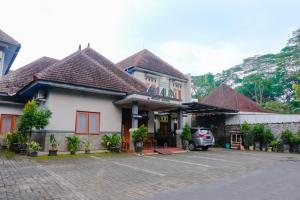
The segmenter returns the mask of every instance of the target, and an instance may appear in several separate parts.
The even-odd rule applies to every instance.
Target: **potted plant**
[[[293,135],[293,133],[289,130],[288,129],[284,130],[281,134],[281,138],[283,146],[283,151],[285,152],[289,152],[291,147],[291,142]]]
[[[49,142],[50,144],[49,148],[49,152],[48,156],[57,156],[58,148],[59,144],[58,144],[54,135],[55,134],[51,134],[50,137],[50,142]]]
[[[119,136],[120,135],[115,133],[111,135],[104,135],[102,138],[102,145],[110,151],[113,152],[120,152],[121,148],[121,137]]]
[[[41,146],[39,145],[40,144],[34,141],[33,141],[29,144],[30,156],[35,157],[38,155],[38,152],[41,148]]]
[[[189,126],[186,122],[183,128],[182,134],[183,148],[186,150],[188,150],[189,143],[192,138],[191,131]]]
[[[143,143],[147,138],[148,132],[148,128],[143,125],[141,126],[135,130],[133,131],[132,138],[134,142],[135,152],[142,153],[143,147]]]
[[[265,128],[263,124],[255,124],[251,130],[252,130],[252,134],[254,135],[255,149],[255,150],[259,150],[261,149],[263,144],[264,144],[264,138]]]
[[[265,140],[266,147],[269,152],[273,151],[272,150],[271,142],[275,139],[273,134],[271,130],[272,129],[266,129],[264,137],[265,137],[264,141]]]
[[[88,140],[87,139],[84,143],[84,148],[85,154],[90,154],[91,152],[91,147],[92,145],[90,141]]]
[[[1,149],[4,149],[2,150],[7,149],[8,146],[7,133],[4,133],[3,136],[1,144]]]
[[[245,147],[249,149],[251,151],[255,150],[254,149],[254,145],[253,147],[254,141],[254,136],[250,125],[245,121],[241,126],[240,128],[241,132],[243,135],[244,139],[244,143]]]
[[[73,155],[79,150],[80,146],[80,140],[78,136],[74,135],[70,136],[67,136],[66,139],[67,144],[67,148],[71,155]]]
[[[19,132],[14,132],[10,133],[7,133],[6,136],[8,144],[9,149],[15,152],[16,153],[21,153],[22,155],[26,155],[27,149],[26,139],[25,135]]]
[[[275,138],[274,138],[273,142],[272,140],[270,144],[272,148],[273,153],[274,152],[279,152],[281,144],[280,141]]]
[[[298,135],[294,134],[293,134],[290,139],[290,152],[296,153],[296,151],[297,153],[299,149],[298,149],[300,142],[300,137]]]

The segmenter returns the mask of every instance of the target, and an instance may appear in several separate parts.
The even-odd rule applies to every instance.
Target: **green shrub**
[[[142,125],[137,129],[133,131],[132,137],[135,142],[140,141],[145,141],[147,139],[148,133],[148,128],[144,126],[144,124]]]
[[[119,151],[120,149],[121,138],[119,134],[113,133],[115,134],[109,135],[104,135],[102,138],[102,145],[110,151]]]
[[[78,136],[74,135],[72,136],[70,136],[66,137],[67,144],[67,148],[71,154],[74,154],[79,150],[80,146],[80,140]]]
[[[279,151],[281,145],[280,141],[277,140],[277,139],[273,139],[275,140],[272,140],[270,144],[272,148],[272,150],[277,152],[278,151]]]
[[[265,142],[264,133],[265,135],[265,126],[262,124],[255,124],[251,130],[253,135],[254,135],[254,141],[256,142],[260,142],[262,144],[266,143]]]
[[[33,152],[39,151],[41,148],[41,146],[39,145],[40,144],[34,141],[32,141],[29,146],[30,151]]]
[[[247,147],[252,146],[254,142],[254,136],[251,130],[252,130],[252,127],[245,121],[240,127],[241,133],[243,134],[244,138],[244,145]]]
[[[23,134],[19,132],[13,132],[11,133],[7,133],[6,137],[7,139],[9,149],[13,150],[12,149],[12,145],[15,143],[22,144],[22,143],[26,143],[26,136]]]
[[[272,129],[266,129],[265,132],[265,136],[264,134],[265,140],[266,145],[268,145],[268,147],[275,138],[271,130]]]
[[[182,137],[183,140],[190,141],[192,138],[191,131],[189,126],[186,122],[183,128]]]
[[[283,144],[291,144],[292,142],[293,133],[289,130],[288,129],[284,130],[281,134],[281,139]]]

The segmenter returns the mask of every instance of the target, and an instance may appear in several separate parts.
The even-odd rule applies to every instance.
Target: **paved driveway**
[[[226,151],[222,149],[213,149],[206,152],[201,151],[165,156],[160,155],[146,156],[136,156],[124,154],[109,155],[97,157],[93,156],[87,157],[47,160],[37,159],[17,158],[13,160],[0,159],[0,199],[123,199],[184,199],[188,197],[192,199],[199,199],[199,193],[203,198],[216,199],[241,199],[241,194],[243,199],[257,197],[254,199],[275,199],[281,195],[287,193],[286,199],[300,199],[299,191],[300,185],[300,155],[259,152],[250,152]]]

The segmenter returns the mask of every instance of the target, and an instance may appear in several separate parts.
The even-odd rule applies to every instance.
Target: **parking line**
[[[211,160],[219,161],[231,163],[237,164],[241,164],[241,162],[232,161],[219,158],[214,158],[203,156],[202,156],[198,155],[200,156],[196,155],[198,156],[192,155],[181,155],[184,156],[197,158],[201,158]]]
[[[108,161],[104,159],[97,157],[93,156],[89,156],[95,159],[107,161],[106,162],[114,163],[113,164],[125,167],[139,171],[145,172],[153,175],[161,176],[162,177],[166,175],[164,174],[153,171],[145,169],[140,168],[133,166],[117,162],[113,161]]]
[[[174,162],[186,164],[193,165],[195,165],[209,168],[213,168],[213,166],[211,166],[203,164],[198,163],[190,162],[185,161],[177,160],[162,158],[151,156],[145,156],[145,158],[159,159],[162,160]]]

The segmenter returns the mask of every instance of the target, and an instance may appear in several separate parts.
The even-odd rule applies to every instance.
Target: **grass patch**
[[[14,152],[7,149],[3,150],[1,150],[0,153],[0,155],[6,158],[6,159],[10,159],[14,158],[16,154]]]

